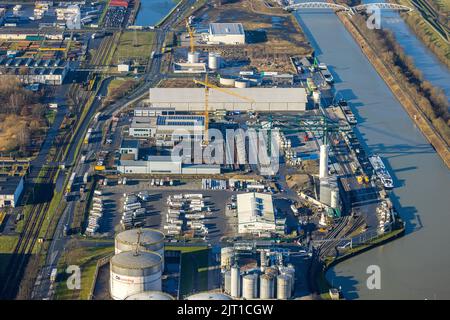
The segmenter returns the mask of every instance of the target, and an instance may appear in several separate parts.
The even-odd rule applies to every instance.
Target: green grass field
[[[165,247],[166,250],[182,251],[181,257],[180,278],[180,297],[182,297],[190,294],[194,291],[199,292],[204,291],[208,289],[208,273],[207,269],[208,265],[208,261],[209,249],[205,247]]]
[[[150,56],[155,44],[155,35],[153,32],[139,31],[126,31],[122,33],[112,61],[114,65],[121,61],[130,59],[135,60],[142,61],[140,62],[147,61],[150,57]]]
[[[74,299],[87,300],[91,291],[93,283],[97,262],[100,259],[113,253],[115,248],[112,246],[107,247],[76,248],[65,252],[58,265],[58,271],[56,291],[56,299],[61,300]],[[76,265],[80,267],[81,273],[81,290],[70,290],[67,288],[66,281],[69,275],[65,271],[68,265]]]
[[[18,236],[2,235],[0,237],[0,278],[3,278],[2,277],[5,272],[5,270],[11,257],[11,253],[12,253],[18,241]]]

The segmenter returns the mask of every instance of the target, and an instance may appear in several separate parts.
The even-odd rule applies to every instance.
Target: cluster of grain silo
[[[110,293],[112,298],[116,300],[122,300],[126,299],[137,300],[165,300],[171,296],[161,292],[162,283],[161,279],[164,268],[164,235],[157,230],[149,229],[131,229],[118,234],[115,239],[115,254],[110,261]]]
[[[223,291],[235,299],[243,299],[247,300],[256,299],[289,299],[293,296],[295,285],[295,268],[292,264],[285,265],[281,264],[277,265],[270,265],[267,255],[271,252],[263,250],[260,251],[260,267],[251,268],[246,270],[239,267],[238,262],[233,252],[232,248],[223,248],[221,252],[221,261],[223,280]]]

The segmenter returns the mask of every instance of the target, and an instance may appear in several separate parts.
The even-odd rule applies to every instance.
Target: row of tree
[[[413,95],[418,104],[435,127],[446,141],[450,144],[450,119],[448,99],[442,89],[434,87],[431,83],[425,80],[420,70],[415,65],[411,57],[406,54],[403,49],[396,40],[394,35],[391,31],[383,29],[373,30],[369,30],[366,26],[366,16],[355,15],[354,20],[359,29],[377,51],[384,62],[390,66],[398,80],[403,84],[407,86],[409,90]]]

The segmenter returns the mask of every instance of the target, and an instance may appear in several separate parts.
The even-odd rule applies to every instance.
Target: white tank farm
[[[275,283],[274,278],[272,275],[268,274],[264,274],[260,276],[260,299],[273,299],[274,297],[275,287]]]
[[[147,292],[143,292],[132,295],[127,297],[125,300],[176,300],[172,296],[166,293],[158,291],[145,291]]]
[[[242,286],[242,297],[247,300],[251,299],[255,299],[258,297],[257,292],[258,288],[257,283],[258,285],[258,275],[256,274],[248,274],[243,277]]]
[[[241,281],[240,268],[237,266],[233,266],[231,269],[231,296],[234,298],[239,298],[241,294],[241,290],[240,285],[241,287]]]
[[[186,298],[186,300],[233,300],[230,296],[225,294],[219,293],[201,292],[203,293],[200,293],[194,294]]]
[[[158,253],[142,251],[137,254],[133,251],[128,251],[126,252],[122,252],[112,257],[110,261],[110,291],[111,297],[115,300],[123,300],[128,297],[135,294],[147,291],[161,291],[162,259]]]
[[[148,228],[144,228],[140,229],[132,229],[125,231],[121,232],[115,236],[115,254],[117,254],[126,251],[135,251],[138,237],[138,232],[141,232],[140,239],[140,246],[139,250],[150,251],[156,252],[162,256],[160,257],[164,257],[164,245],[165,235],[158,230]]]
[[[291,297],[291,293],[290,276],[289,276],[285,274],[282,274],[277,277],[277,299],[281,300],[285,300],[290,298]]]
[[[221,248],[221,268],[223,269],[231,266],[235,262],[233,261],[234,255],[234,251],[233,247],[225,247]]]

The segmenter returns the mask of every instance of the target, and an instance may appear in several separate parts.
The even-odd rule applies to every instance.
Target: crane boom
[[[241,95],[226,89],[217,86],[213,84],[208,82],[208,75],[206,72],[205,77],[205,81],[201,81],[196,79],[193,79],[194,83],[197,84],[204,86],[205,90],[205,107],[204,111],[205,123],[205,131],[203,144],[208,146],[209,140],[208,142],[209,135],[208,137],[209,121],[209,89],[213,89],[236,97],[245,100],[249,102],[254,102],[254,100]]]
[[[194,30],[190,25],[188,20],[186,18],[186,27],[189,34],[190,42],[190,52],[193,53],[195,52],[195,45]]]

